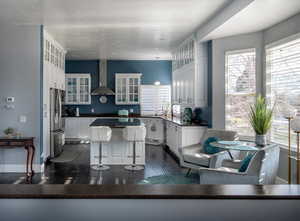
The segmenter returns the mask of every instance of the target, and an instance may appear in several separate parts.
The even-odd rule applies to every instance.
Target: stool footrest
[[[126,170],[135,171],[144,170],[144,166],[136,165],[128,165],[124,167]]]
[[[91,168],[95,170],[106,170],[110,169],[110,167],[102,164],[98,164],[96,165],[92,165]]]

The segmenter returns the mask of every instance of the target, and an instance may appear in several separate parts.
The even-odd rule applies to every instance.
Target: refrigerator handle
[[[59,119],[63,118],[62,117],[62,106],[61,93],[62,92],[58,91],[58,98],[59,112]]]

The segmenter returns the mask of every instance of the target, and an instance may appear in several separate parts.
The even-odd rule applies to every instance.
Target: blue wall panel
[[[155,81],[159,81],[163,84],[171,84],[172,78],[171,80],[172,72],[171,61],[145,61],[123,60],[109,60],[107,64],[107,86],[115,90],[115,73],[142,73],[142,84],[154,84]],[[98,101],[100,96],[92,96],[92,105],[66,105],[69,107],[74,108],[79,107],[81,113],[91,113],[91,109],[93,108],[95,112],[100,114],[107,113],[117,113],[118,110],[123,109],[133,109],[135,113],[140,113],[140,105],[115,105],[115,96],[108,96],[108,101],[106,104],[102,104]],[[99,60],[91,60],[77,61],[71,60],[66,62],[66,73],[90,73],[92,81],[91,83],[92,87],[92,90],[98,87],[99,83],[98,75],[99,71]]]

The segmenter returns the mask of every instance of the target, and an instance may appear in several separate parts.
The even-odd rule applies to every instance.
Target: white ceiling
[[[232,2],[241,0],[0,0],[0,22],[11,22],[21,25],[31,25],[44,24],[45,28],[68,50],[68,59],[97,59],[101,58],[110,59],[170,59],[172,49],[183,40],[209,20],[217,17],[217,13]],[[209,34],[203,40],[213,39],[238,34],[259,31],[269,27],[295,14],[300,11],[300,0],[256,0]]]
[[[235,15],[230,19],[206,36],[203,40],[208,40],[231,36],[239,34],[255,32],[263,30],[272,26],[300,12],[300,0],[255,0],[255,1]]]
[[[197,27],[208,20],[219,10],[233,0],[43,0],[28,0],[24,1],[16,0],[1,0],[0,5],[0,19],[12,21],[16,23],[29,25],[34,24],[43,23],[50,34],[54,36],[68,51],[68,57],[74,59],[93,59],[97,58],[118,59],[170,59],[170,53],[172,48],[197,29]]]

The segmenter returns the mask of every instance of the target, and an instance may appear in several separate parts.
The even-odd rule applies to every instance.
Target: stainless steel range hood
[[[92,91],[91,95],[107,95],[105,96],[111,95],[115,95],[114,91],[106,86],[107,84],[107,60],[100,60],[99,65],[99,87]]]

